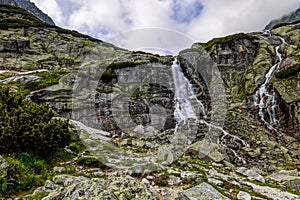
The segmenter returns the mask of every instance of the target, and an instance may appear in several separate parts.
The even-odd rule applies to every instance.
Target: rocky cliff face
[[[51,25],[55,25],[55,24],[51,18],[46,14],[42,12],[39,8],[35,6],[36,5],[28,0],[1,0],[0,3],[0,4],[4,4],[16,6],[20,7],[32,14],[38,18],[46,23]]]
[[[215,39],[214,43],[207,48],[209,54],[218,67],[222,75],[226,92],[228,109],[225,123],[225,127],[232,132],[251,142],[253,148],[264,149],[265,142],[270,142],[270,137],[274,139],[279,146],[283,145],[291,153],[288,157],[293,158],[295,165],[299,165],[298,160],[298,152],[297,148],[298,142],[291,146],[290,140],[299,141],[299,118],[298,109],[299,98],[298,89],[299,79],[298,75],[299,71],[299,52],[299,27],[298,23],[275,28],[270,35],[262,33],[254,33],[250,35],[237,35],[222,39]],[[274,73],[274,78],[267,84],[266,89],[271,91],[274,96],[274,103],[275,117],[278,121],[278,128],[283,134],[279,137],[276,136],[276,131],[268,126],[268,119],[262,120],[259,111],[259,106],[255,104],[254,100],[255,94],[265,82],[269,71],[275,64],[278,68]],[[187,74],[196,84],[198,78],[189,68],[193,66],[185,66]],[[286,162],[286,157],[280,152],[281,156],[269,155],[277,157],[275,162]],[[281,63],[276,55],[275,47],[278,46],[282,59]],[[268,117],[269,110],[265,108],[261,110],[261,114]],[[200,44],[195,44],[189,51],[194,51],[200,48]],[[185,63],[185,55],[188,51],[184,50],[180,55]],[[264,160],[257,155],[251,157],[257,159]],[[263,96],[263,102],[267,101],[267,96]],[[273,162],[270,158],[263,163]],[[246,154],[252,154],[247,149]],[[283,156],[281,161],[277,158]],[[268,137],[266,141],[262,137]],[[269,153],[274,154],[273,149]],[[261,152],[264,157],[267,154]],[[201,46],[205,48],[208,44]],[[295,89],[289,90],[293,87]]]
[[[55,174],[65,174],[70,166],[74,166],[76,172],[74,176],[64,175],[55,176],[42,187],[38,188],[30,198],[44,196],[44,199],[87,198],[173,199],[299,199],[299,182],[300,100],[299,39],[300,31],[298,22],[279,26],[268,33],[238,34],[213,40],[205,44],[196,43],[190,48],[179,53],[178,59],[183,72],[193,86],[198,102],[189,101],[193,105],[203,104],[203,108],[199,108],[195,114],[197,118],[176,122],[174,115],[177,99],[172,70],[174,57],[155,55],[143,52],[131,52],[81,34],[43,23],[35,17],[16,7],[1,5],[0,60],[0,82],[9,86],[12,92],[17,92],[38,103],[47,103],[63,117],[70,119],[70,127],[88,148],[68,162],[61,162],[55,170]],[[106,168],[99,167],[91,158],[100,161]],[[77,177],[78,173],[89,177]],[[67,146],[66,151],[72,151]],[[84,158],[86,163],[82,165]]]

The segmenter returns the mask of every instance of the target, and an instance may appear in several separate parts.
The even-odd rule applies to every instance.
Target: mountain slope
[[[41,11],[38,7],[36,7],[34,3],[30,2],[30,0],[0,0],[0,4],[4,4],[16,6],[20,7],[26,10],[30,13],[32,14],[44,22],[51,25],[55,25],[55,24],[51,18],[46,14]]]

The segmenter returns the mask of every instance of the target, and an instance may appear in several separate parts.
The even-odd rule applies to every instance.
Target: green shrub
[[[81,152],[80,151],[80,148],[77,143],[73,142],[68,146],[68,150],[69,149],[74,152],[77,153]]]
[[[26,160],[25,162],[18,158],[14,157],[7,157],[6,160],[7,161],[9,165],[7,173],[6,182],[6,190],[2,190],[2,195],[9,196],[13,195],[20,191],[31,190],[29,189],[34,188],[43,185],[44,183],[47,179],[49,174],[47,172],[47,165],[42,162],[43,164],[44,165],[40,166],[42,169],[39,173],[35,172],[35,169],[31,167],[30,161]],[[2,188],[4,184],[2,180]]]
[[[53,111],[46,105],[39,105],[31,101],[22,99],[22,97],[17,94],[10,94],[8,87],[0,87],[0,111],[1,109],[0,118],[0,154],[4,155],[26,153],[39,157],[48,157],[54,154],[57,149],[64,147],[70,143],[71,139],[71,134],[68,129],[68,121],[63,121],[52,118],[56,116]]]
[[[27,164],[32,170],[34,170],[35,173],[40,173],[42,170],[44,165],[44,161],[30,155],[26,153],[21,153],[19,156],[19,158],[22,162]]]
[[[106,164],[105,166],[101,161],[96,158],[92,157],[82,157],[78,158],[77,162],[80,166],[81,165],[88,167],[94,167],[103,169],[106,168]]]
[[[108,71],[106,71],[102,73],[100,80],[104,83],[111,83],[113,79],[116,79],[117,77],[117,75],[114,71],[110,70]]]
[[[7,191],[7,179],[5,178],[4,177],[1,181],[1,191],[4,193],[8,192]]]

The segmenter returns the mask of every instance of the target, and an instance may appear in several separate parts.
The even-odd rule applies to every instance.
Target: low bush
[[[46,105],[40,105],[28,100],[23,100],[21,96],[17,94],[10,94],[8,87],[0,87],[0,111],[1,109],[0,118],[0,154],[3,155],[25,153],[44,158],[53,155],[57,149],[64,147],[70,143],[71,139],[71,134],[68,129],[68,121],[63,121],[53,118],[56,114]]]

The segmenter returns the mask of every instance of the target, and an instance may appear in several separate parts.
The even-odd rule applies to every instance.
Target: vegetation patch
[[[110,70],[109,68],[109,70],[102,73],[100,80],[104,83],[111,83],[113,80],[114,79],[118,78],[117,77],[117,75],[114,70]]]
[[[30,82],[24,85],[24,89],[29,89],[30,91],[42,89],[52,85],[58,84],[58,83],[60,79],[66,72],[65,70],[56,70],[58,71],[44,72],[40,72],[35,75],[38,75],[40,77],[39,81],[36,81]]]
[[[62,29],[64,28],[56,27],[55,25],[56,30],[58,33],[69,34],[75,37],[78,37],[85,38],[93,42],[103,42],[100,40],[87,35],[85,35],[74,30]]]
[[[203,48],[207,51],[213,46],[216,44],[225,43],[226,43],[230,42],[234,40],[247,39],[251,41],[258,39],[257,37],[250,34],[242,33],[237,33],[239,34],[235,34],[220,38],[215,38],[206,43],[201,44]]]
[[[147,63],[147,61],[145,60],[139,60],[137,61],[133,61],[119,62],[115,62],[111,63],[108,67],[108,69],[119,69],[123,68],[132,67],[139,65],[141,65]]]
[[[295,64],[288,68],[280,71],[281,72],[276,73],[275,77],[278,79],[285,79],[290,77],[295,76],[300,72],[300,64],[298,63],[296,64]]]
[[[57,149],[64,147],[70,143],[71,139],[71,134],[68,128],[68,121],[63,121],[52,118],[57,115],[46,105],[39,105],[29,100],[23,100],[21,96],[15,93],[10,93],[8,87],[0,87],[0,111],[1,109],[0,118],[0,154],[5,155],[23,153],[28,153],[35,156],[42,157],[48,157],[54,154]]]
[[[94,167],[104,169],[108,168],[107,167],[107,166],[101,162],[101,161],[94,157],[80,157],[76,162],[80,165],[88,167]]]

